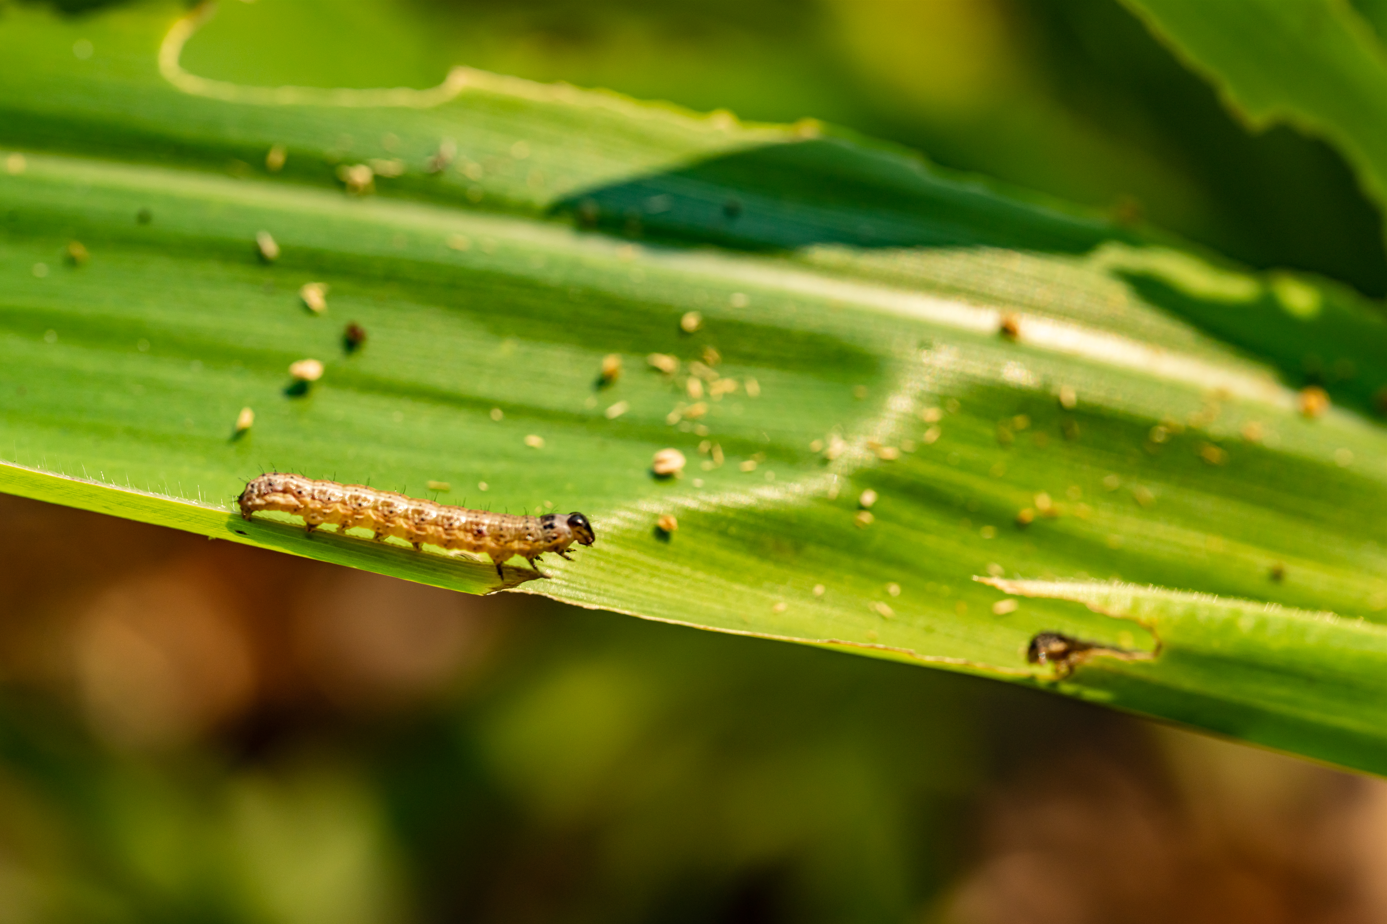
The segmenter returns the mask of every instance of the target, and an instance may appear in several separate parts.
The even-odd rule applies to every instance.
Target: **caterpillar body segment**
[[[502,562],[520,555],[538,572],[536,561],[548,551],[569,559],[567,551],[572,544],[591,545],[595,540],[593,528],[583,513],[553,514],[538,517],[487,512],[453,506],[360,485],[348,485],[286,473],[269,473],[252,480],[237,500],[242,516],[248,520],[256,511],[279,511],[303,517],[309,533],[321,525],[336,525],[339,533],[354,528],[369,528],[377,541],[393,536],[410,542],[417,551],[425,544],[489,556],[502,576]]]

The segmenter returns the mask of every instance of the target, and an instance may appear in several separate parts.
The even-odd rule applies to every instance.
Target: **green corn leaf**
[[[598,93],[455,69],[439,86],[381,90],[221,82],[214,19],[149,2],[68,21],[25,5],[0,20],[0,267],[0,490],[471,592],[510,588],[652,619],[823,646],[1042,686],[1366,769],[1387,771],[1386,736],[1370,705],[1345,715],[1373,686],[1387,595],[1384,436],[1366,417],[1387,377],[1387,327],[1364,301],[1330,282],[1247,272],[1168,239],[932,168],[914,155],[815,126],[754,126]],[[595,523],[598,543],[534,573],[326,533],[269,518],[243,521],[233,503],[246,480],[273,469],[513,512],[584,511]],[[1081,583],[1112,578],[1255,603],[1198,603],[1162,592],[1143,597],[1139,623],[1111,600],[1097,613],[1072,601],[1132,592]],[[1102,649],[1064,678],[1025,654],[1037,633],[1057,633]],[[1014,596],[977,578],[1081,582],[1063,595]],[[1308,371],[1328,386],[1332,407],[1307,417],[1297,393]],[[264,27],[259,55],[289,57],[301,37]],[[651,459],[666,448],[686,456],[680,477],[657,478]],[[296,386],[287,369],[306,357],[324,364],[321,380]],[[311,311],[300,288],[325,283],[326,311]],[[651,353],[678,359],[674,373],[650,366]],[[355,351],[343,339],[349,322],[367,335]],[[199,74],[179,63],[203,41]],[[621,358],[621,374],[601,380],[609,355]],[[1293,609],[1338,615],[1312,624]],[[235,432],[245,406],[255,424]]]

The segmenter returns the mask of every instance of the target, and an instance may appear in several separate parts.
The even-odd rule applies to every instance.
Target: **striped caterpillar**
[[[595,540],[593,528],[583,513],[539,517],[493,513],[452,506],[359,485],[348,485],[286,473],[270,473],[253,479],[238,499],[242,516],[248,520],[255,511],[280,511],[302,516],[309,532],[324,524],[336,524],[339,534],[357,526],[372,530],[377,541],[393,536],[407,540],[418,550],[426,543],[446,549],[488,554],[502,577],[502,563],[515,555],[523,556],[541,576],[535,562],[547,551],[568,559],[567,549],[575,542],[589,547]]]

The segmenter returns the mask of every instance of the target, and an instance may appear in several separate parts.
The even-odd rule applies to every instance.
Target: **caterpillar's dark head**
[[[567,524],[577,542],[586,546],[592,545],[595,540],[595,536],[592,525],[584,514],[575,512],[568,515]]]

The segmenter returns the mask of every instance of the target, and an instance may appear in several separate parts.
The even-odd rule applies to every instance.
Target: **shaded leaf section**
[[[1353,165],[1362,183],[1381,207],[1387,200],[1387,62],[1378,34],[1350,3],[1331,0],[1253,0],[1243,3],[1203,3],[1196,0],[1124,0],[1194,68],[1213,80],[1230,104],[1255,127],[1283,122],[1331,141]]]

